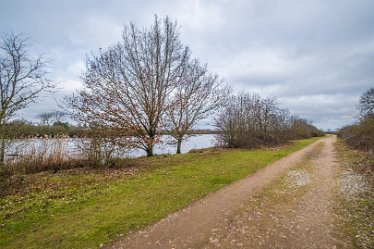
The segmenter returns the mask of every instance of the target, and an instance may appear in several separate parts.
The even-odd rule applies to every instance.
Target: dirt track
[[[336,196],[336,174],[337,164],[333,144],[335,137],[328,137],[317,142],[272,164],[250,176],[212,194],[169,216],[144,230],[133,233],[106,247],[109,248],[241,248],[351,248],[349,240],[337,232],[336,225],[339,221],[333,210],[337,207]]]

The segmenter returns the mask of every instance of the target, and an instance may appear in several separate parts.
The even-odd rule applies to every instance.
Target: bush
[[[338,131],[338,136],[344,140],[349,147],[356,149],[372,152],[374,152],[374,117],[368,116],[356,124],[344,127]]]
[[[290,135],[291,139],[303,139],[313,137],[319,137],[325,135],[322,131],[318,129],[307,121],[307,120],[296,117],[291,117],[290,122],[291,123],[290,128]]]
[[[255,148],[265,146],[272,146],[286,142],[292,139],[298,139],[309,138],[315,136],[322,136],[323,133],[303,119],[296,117],[290,117],[289,111],[278,107],[275,99],[263,98],[256,94],[251,95],[246,93],[242,93],[231,97],[228,104],[219,114],[214,123],[218,129],[219,134],[217,135],[218,145],[226,147],[237,148]]]

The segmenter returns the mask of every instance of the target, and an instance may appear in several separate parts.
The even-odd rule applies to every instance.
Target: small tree
[[[171,136],[177,140],[177,154],[181,153],[181,145],[183,140],[192,135],[192,131],[197,122],[208,117],[224,103],[226,97],[229,93],[229,87],[222,87],[221,81],[217,75],[212,75],[208,73],[207,66],[201,67],[196,59],[186,66],[185,73],[182,81],[173,94],[166,109],[166,113]]]
[[[52,123],[53,113],[51,112],[46,112],[48,113],[43,113],[39,115],[40,121],[41,119],[41,124],[43,125],[50,126]]]
[[[374,115],[374,88],[370,88],[370,89],[363,93],[360,98],[359,103],[359,108],[361,117],[364,118],[371,116],[372,118]]]
[[[2,34],[0,37],[0,100],[1,104],[0,109],[0,137],[2,144],[0,154],[0,162],[3,163],[5,154],[5,142],[4,125],[21,110],[37,100],[41,92],[52,89],[54,86],[46,77],[46,70],[47,63],[42,57],[32,58],[28,53],[27,46],[28,38],[23,35],[16,35],[12,33],[10,34]]]

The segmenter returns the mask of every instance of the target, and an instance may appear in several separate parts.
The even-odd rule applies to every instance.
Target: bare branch
[[[225,103],[226,98],[229,94],[230,90],[228,86],[223,86],[221,81],[217,75],[212,75],[208,73],[207,66],[202,67],[196,59],[186,65],[184,76],[181,83],[174,92],[168,104],[166,113],[168,126],[170,133],[177,141],[177,153],[181,153],[181,144],[184,139],[190,136],[195,125],[200,121],[206,118],[212,114]]]
[[[20,110],[26,107],[30,103],[36,101],[42,91],[46,91],[50,90],[55,86],[47,79],[45,77],[47,73],[45,69],[48,63],[41,57],[34,59],[29,56],[27,52],[27,45],[28,38],[23,35],[16,35],[12,33],[10,34],[1,34],[0,49],[0,102],[1,106],[0,111],[0,125],[4,124]]]
[[[154,23],[149,29],[137,29],[134,24],[126,26],[122,35],[122,41],[115,46],[109,48],[105,51],[101,51],[98,56],[92,55],[86,59],[86,71],[83,76],[85,90],[79,93],[79,99],[75,103],[75,107],[79,112],[79,119],[91,125],[96,125],[115,127],[122,129],[128,134],[132,134],[138,138],[140,148],[146,150],[148,156],[153,155],[153,147],[159,140],[160,127],[169,95],[181,82],[185,66],[189,59],[190,53],[188,47],[183,47],[180,41],[176,23],[172,23],[167,17],[162,21],[156,17]]]

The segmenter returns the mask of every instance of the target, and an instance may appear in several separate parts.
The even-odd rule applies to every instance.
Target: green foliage
[[[137,230],[158,220],[184,207],[193,201],[221,188],[225,185],[244,177],[269,164],[315,141],[317,139],[298,140],[292,145],[277,149],[212,151],[169,156],[156,156],[152,158],[141,158],[124,161],[127,165],[121,164],[126,168],[108,171],[80,170],[61,172],[56,174],[46,173],[26,176],[16,192],[0,200],[0,248],[93,248],[117,238],[121,234],[126,234],[132,230]],[[122,163],[118,160],[116,164]]]

